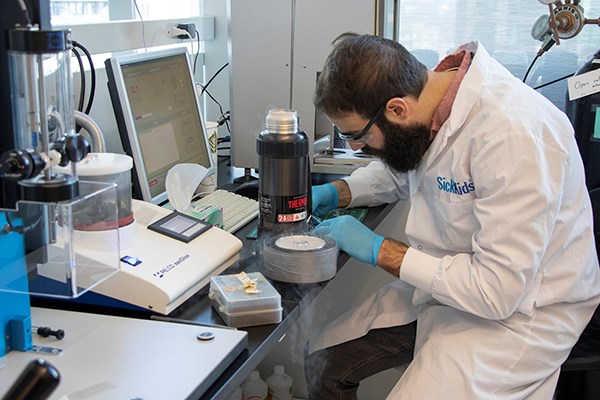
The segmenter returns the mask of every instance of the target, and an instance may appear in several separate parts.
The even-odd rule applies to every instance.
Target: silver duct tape
[[[315,283],[325,281],[333,278],[337,272],[338,249],[335,241],[330,237],[307,233],[306,234],[286,235],[271,237],[265,241],[263,250],[264,274],[274,280],[292,283]]]

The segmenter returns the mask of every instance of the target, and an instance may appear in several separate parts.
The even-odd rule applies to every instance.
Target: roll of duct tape
[[[316,283],[331,279],[335,276],[337,269],[338,250],[336,242],[331,238],[310,233],[281,235],[272,237],[265,241],[263,254],[264,272],[267,277],[278,281],[294,283]]]

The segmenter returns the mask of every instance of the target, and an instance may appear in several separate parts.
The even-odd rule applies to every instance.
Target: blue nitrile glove
[[[314,216],[320,217],[324,215],[330,211],[336,209],[338,204],[339,199],[337,189],[331,184],[323,184],[325,185],[312,186],[312,212]]]
[[[358,260],[375,266],[380,248],[384,239],[384,237],[377,234],[371,230],[355,218],[349,215],[345,215],[323,221],[313,231],[318,234],[324,234],[336,240],[339,249],[345,252]]]

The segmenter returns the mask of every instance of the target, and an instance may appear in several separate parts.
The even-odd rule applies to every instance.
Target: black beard
[[[376,149],[366,145],[362,149],[363,153],[380,158],[391,169],[401,173],[407,172],[416,169],[430,144],[429,136],[431,130],[422,124],[414,123],[407,127],[403,127],[399,125],[389,122],[384,116],[380,116],[377,121],[377,125],[383,134],[384,140],[384,145],[383,149]]]

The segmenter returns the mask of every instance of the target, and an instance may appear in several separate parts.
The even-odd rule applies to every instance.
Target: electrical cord
[[[525,83],[530,72],[537,60],[539,59],[540,55],[541,54],[536,54],[536,55],[529,66],[522,80],[522,82],[524,82]]]
[[[200,97],[208,87],[212,81],[216,78],[221,71],[229,65],[229,64],[227,61],[221,68],[215,72],[211,78],[210,78],[206,84],[202,86],[202,90],[200,94]]]
[[[226,111],[226,112],[221,114],[221,115],[218,119],[217,124],[218,122],[218,126],[225,124],[228,130],[229,134],[231,134],[231,130],[229,126],[230,116],[230,111]]]
[[[78,48],[82,50],[86,56],[90,67],[90,92],[85,110],[80,110],[86,114],[90,113],[95,95],[96,83],[96,73],[95,68],[92,57],[90,53],[87,48],[77,41],[73,41],[73,46]],[[82,75],[85,75],[84,71],[82,71]]]
[[[219,126],[220,126],[226,123],[230,120],[230,113],[229,111],[225,111],[227,112],[221,114],[217,121],[218,125]]]
[[[553,36],[551,35],[547,35],[545,39],[543,40],[542,45],[536,54],[536,55],[526,72],[524,77],[522,81],[525,83],[528,76],[533,66],[538,59],[540,57],[552,47],[556,42]]]
[[[193,68],[193,72],[195,76],[197,61],[199,56],[200,42],[200,37],[199,32],[195,29],[197,41],[197,49],[196,53],[194,57]]]
[[[34,228],[40,223],[42,217],[40,215],[31,225],[26,225],[14,226],[9,213],[10,212],[6,211],[4,212],[7,223],[2,229],[2,232],[7,233],[14,232],[22,235],[26,234]]]
[[[85,78],[85,74],[83,62],[81,56],[75,47],[72,47],[71,50],[75,56],[77,60],[79,66],[80,74],[80,92],[78,106],[77,110],[83,112],[83,106],[85,94],[86,84]]]
[[[534,90],[537,90],[550,85],[558,82],[573,76],[577,73],[575,72],[570,74],[569,74],[546,83],[540,85],[536,87],[534,87]]]
[[[208,81],[205,85],[199,84],[202,89],[199,95],[200,97],[206,92],[207,94],[217,105],[221,114],[219,118],[219,123],[218,121],[219,126],[223,125],[223,121],[225,123],[228,131],[231,135],[231,130],[228,122],[230,117],[225,117],[226,113],[228,115],[230,111],[224,112],[221,105],[207,89],[210,84],[218,75],[222,71],[230,64],[226,63],[216,71]]]
[[[575,72],[570,74],[569,74],[546,83],[533,87],[534,91],[542,88],[553,84],[575,75],[577,73]],[[543,53],[544,55],[544,51],[540,50],[536,55],[529,66],[523,78],[522,82],[526,83],[527,78],[533,67],[536,62]]]
[[[23,14],[23,18],[26,26],[32,25],[31,24],[31,22],[28,11],[27,6],[24,1],[25,0],[17,0],[18,3],[21,10]]]
[[[80,93],[77,111],[89,115],[95,95],[96,81],[96,74],[95,69],[91,55],[87,49],[77,41],[73,40],[72,42],[73,46],[71,49],[78,62],[80,74]],[[86,73],[81,56],[77,49],[82,50],[86,56],[87,59],[90,66],[90,93],[84,110],[84,102],[86,90]],[[76,124],[76,132],[80,132],[82,128],[82,124]]]
[[[144,47],[145,52],[147,52],[147,47],[145,37],[145,27],[143,18],[140,11],[139,7],[137,3],[137,0],[133,0],[134,5],[136,9],[137,13],[140,18],[142,31],[142,39]]]
[[[186,30],[182,30],[186,33],[182,33],[182,35],[185,35],[190,41],[191,50],[191,54],[194,55],[194,45],[193,38],[190,33]],[[193,67],[193,73],[195,76],[195,64]],[[199,43],[198,45],[198,52],[199,50]],[[180,38],[181,38],[179,34],[178,36]]]
[[[229,111],[225,112],[223,110],[222,106],[216,99],[209,91],[205,90],[205,87],[200,84],[198,84],[202,89],[201,94],[206,93],[216,104],[219,108],[219,110],[221,114],[219,118],[218,125],[219,126],[223,125],[223,121],[225,123],[229,133],[231,133],[230,127],[228,123],[229,117],[223,117],[229,113]]]

